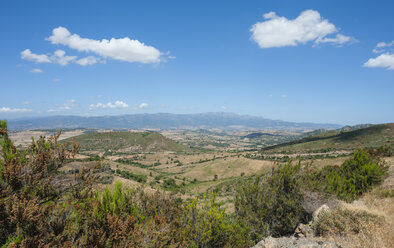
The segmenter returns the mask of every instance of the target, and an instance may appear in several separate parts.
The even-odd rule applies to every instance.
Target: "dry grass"
[[[333,233],[327,236],[328,238],[341,244],[345,247],[353,248],[360,247],[383,248],[390,248],[394,247],[394,225],[393,221],[394,203],[394,198],[378,199],[374,196],[365,196],[364,200],[370,201],[364,206],[357,207],[353,206],[349,208],[353,210],[347,210],[358,214],[359,221],[352,226],[345,222],[344,224],[350,227],[356,227],[356,233],[353,229],[348,230],[346,236],[339,235]],[[333,217],[338,219],[338,215]],[[363,210],[356,210],[361,209]]]
[[[357,232],[351,229],[347,231],[345,236],[334,232],[328,234],[326,238],[330,240],[333,240],[341,244],[345,247],[354,248],[364,247],[377,248],[390,248],[394,247],[394,198],[389,196],[385,197],[379,194],[380,189],[393,190],[394,188],[394,158],[385,159],[389,166],[389,174],[382,186],[369,193],[366,194],[357,201],[350,204],[342,204],[343,208],[351,213],[347,216],[343,216],[339,213],[332,215],[331,223],[340,219],[343,225],[348,225],[348,227],[356,227]],[[353,217],[358,216],[358,218]]]
[[[224,159],[216,160],[212,162],[208,162],[185,168],[179,167],[175,167],[166,171],[175,173],[179,172],[183,172],[181,176],[192,180],[195,178],[200,181],[213,180],[214,175],[218,175],[219,179],[227,178],[238,177],[243,173],[247,175],[257,174],[270,169],[274,164],[273,162],[269,161],[255,160],[243,158],[228,158]]]

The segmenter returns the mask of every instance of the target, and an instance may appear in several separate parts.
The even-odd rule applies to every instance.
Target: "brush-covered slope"
[[[388,124],[381,124],[355,130],[347,131],[342,130],[340,131],[333,131],[325,133],[313,135],[302,139],[269,147],[263,148],[263,150],[270,150],[280,152],[280,151],[297,152],[310,151],[327,150],[356,149],[362,147],[378,147],[383,145],[394,146],[394,123],[390,123]]]
[[[74,137],[78,143],[80,143],[82,150],[87,150],[106,151],[110,150],[114,152],[124,152],[128,153],[139,152],[156,152],[163,151],[182,152],[189,151],[190,149],[158,133],[152,132],[140,132],[118,131],[114,131],[112,132],[107,132],[87,133]],[[72,138],[64,140],[66,142],[70,142]]]

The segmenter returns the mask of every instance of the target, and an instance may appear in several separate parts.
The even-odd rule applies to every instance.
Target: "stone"
[[[303,237],[310,238],[315,236],[314,231],[310,224],[302,224],[302,223],[298,225],[295,231],[295,234],[293,234],[297,237]]]
[[[340,248],[341,246],[335,243],[327,241],[315,240],[304,238],[297,238],[293,236],[289,237],[283,237],[277,238],[269,237],[261,241],[253,247],[251,248],[287,248],[291,247],[298,248]]]
[[[314,213],[313,211],[312,218],[312,222],[316,221],[322,213],[330,211],[330,208],[325,204],[324,204],[318,208]]]

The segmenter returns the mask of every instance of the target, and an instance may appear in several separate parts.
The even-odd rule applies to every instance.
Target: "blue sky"
[[[394,1],[382,1],[189,1],[0,1],[0,90],[0,118],[16,118],[55,115],[111,115],[166,112],[175,113],[231,112],[289,121],[348,124],[394,122]]]

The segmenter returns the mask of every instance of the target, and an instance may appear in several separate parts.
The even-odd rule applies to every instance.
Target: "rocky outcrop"
[[[287,248],[291,247],[300,248],[340,248],[341,246],[335,243],[326,241],[317,240],[315,236],[315,232],[312,227],[313,222],[317,220],[324,212],[330,211],[330,207],[324,203],[314,211],[312,215],[312,221],[307,224],[299,224],[295,231],[294,235],[289,237],[283,237],[277,238],[271,237],[265,238],[252,248]]]
[[[315,236],[315,233],[310,223],[306,224],[301,224],[303,223],[299,224],[295,231],[294,236],[296,237],[300,237],[311,238]]]
[[[285,237],[277,238],[269,237],[261,241],[256,245],[252,248],[287,248],[291,247],[300,248],[340,248],[341,246],[336,244],[332,242],[325,241],[315,240],[304,238],[297,238],[293,236],[289,237]]]

